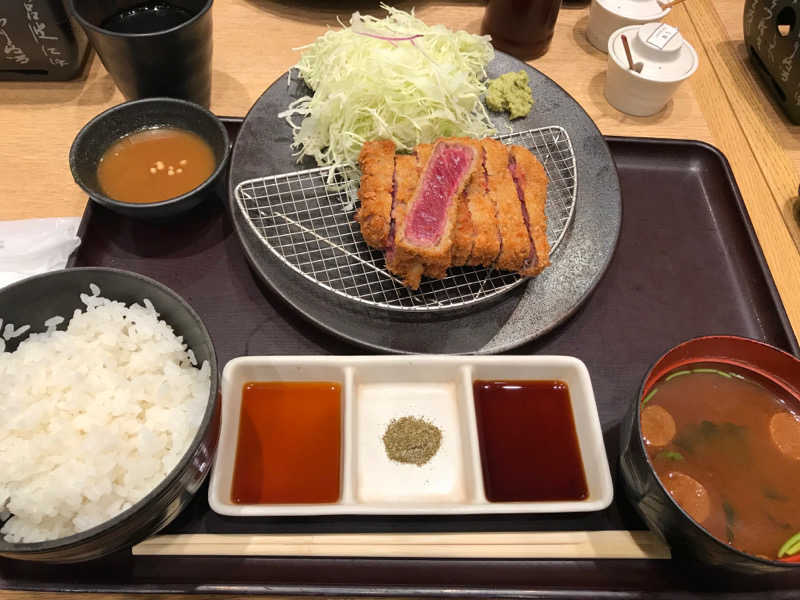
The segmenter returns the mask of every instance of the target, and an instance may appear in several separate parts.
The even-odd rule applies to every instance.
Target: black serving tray
[[[225,518],[209,510],[205,487],[165,533],[257,533],[590,530],[645,528],[622,493],[618,469],[619,423],[649,366],[664,350],[689,337],[711,334],[737,334],[759,339],[796,354],[799,350],[725,158],[712,147],[699,142],[624,138],[607,138],[618,169],[623,198],[623,224],[616,254],[598,288],[573,317],[550,333],[514,352],[575,355],[587,364],[592,377],[616,489],[614,503],[604,512],[566,515],[491,515],[451,517],[407,517]],[[65,566],[0,560],[0,588],[54,591],[402,595],[592,598],[693,597],[710,592],[756,593],[770,589],[772,598],[795,597],[800,586],[800,571],[752,578],[711,569],[679,556],[669,560],[440,560],[248,557],[174,557],[136,556],[122,552],[93,562]],[[130,221],[94,204],[88,204],[81,228],[82,244],[70,264],[110,266],[141,272],[170,286],[190,302],[204,320],[214,340],[221,364],[236,356],[266,354],[356,354],[364,351],[316,328],[260,284],[244,256],[222,198],[167,226]],[[238,122],[228,121],[234,133]]]

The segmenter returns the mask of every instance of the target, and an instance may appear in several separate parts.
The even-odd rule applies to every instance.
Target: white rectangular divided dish
[[[541,513],[593,511],[605,509],[613,499],[613,488],[589,372],[578,358],[559,356],[417,356],[335,357],[245,357],[232,360],[223,369],[221,431],[209,489],[209,504],[216,513],[232,516],[318,515],[349,514],[416,514]],[[331,381],[341,384],[341,451],[340,494],[338,502],[321,504],[238,504],[230,500],[236,456],[243,385],[257,381],[274,382]],[[584,500],[525,502],[489,502],[484,491],[483,472],[473,394],[474,380],[560,380],[568,385],[576,432],[589,495]],[[391,420],[405,416],[421,417],[442,429],[442,439],[438,452],[423,466],[393,462],[387,457],[381,438]]]

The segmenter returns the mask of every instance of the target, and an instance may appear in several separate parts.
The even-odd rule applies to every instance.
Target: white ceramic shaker
[[[656,0],[592,0],[586,34],[588,40],[594,47],[603,52],[607,52],[608,41],[612,33],[618,29],[626,26],[643,24],[662,20],[670,12],[669,8],[663,9]]]
[[[608,68],[605,89],[605,95],[609,103],[622,112],[637,116],[647,116],[655,114],[665,106],[681,83],[696,71],[698,64],[697,54],[690,44],[684,40],[676,28],[662,23],[650,23],[643,25],[636,25],[622,28],[614,32],[608,42]],[[635,68],[630,70],[621,35],[627,36]]]

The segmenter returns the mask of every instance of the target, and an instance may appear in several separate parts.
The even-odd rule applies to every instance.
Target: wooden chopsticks
[[[671,555],[668,547],[650,531],[605,531],[477,533],[349,534],[320,534],[308,535],[286,534],[261,535],[239,534],[188,534],[155,536],[133,547],[132,552],[136,555],[170,555],[269,556],[423,558],[489,558],[590,559],[605,558],[628,559],[669,559]]]

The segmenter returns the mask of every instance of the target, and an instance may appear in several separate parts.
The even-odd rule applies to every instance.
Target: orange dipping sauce
[[[215,171],[216,161],[210,145],[198,135],[190,131],[171,127],[159,127],[135,132],[125,136],[110,146],[101,157],[97,172],[98,182],[103,193],[114,200],[129,203],[151,203],[164,201],[188,193],[204,182]]]
[[[340,496],[341,436],[341,385],[333,382],[250,382],[243,386],[240,423],[231,497],[232,502],[239,504],[271,504],[330,503],[338,501]]]

